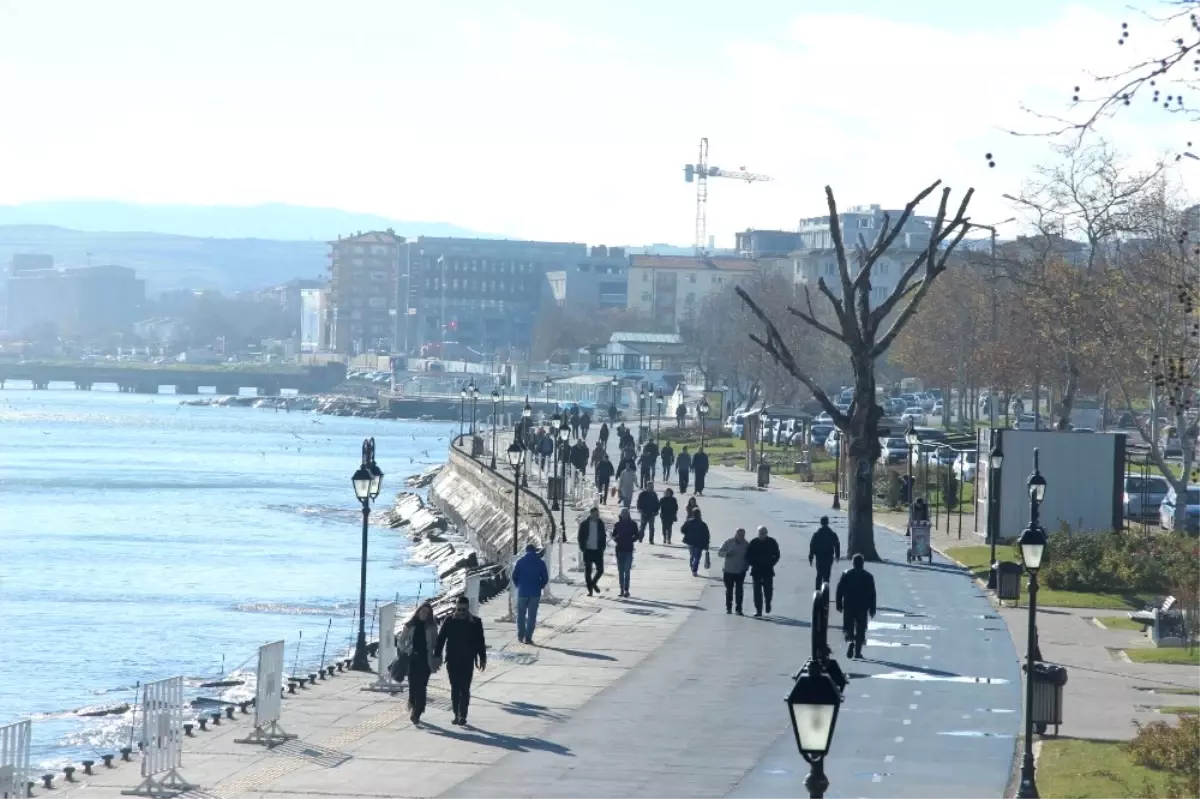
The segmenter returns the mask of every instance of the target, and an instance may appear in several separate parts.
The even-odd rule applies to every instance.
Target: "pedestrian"
[[[766,526],[758,526],[757,537],[749,542],[746,558],[749,565],[753,587],[753,596],[755,608],[755,617],[762,617],[765,603],[765,613],[770,614],[773,595],[774,568],[780,558],[780,551],[777,541],[770,537]]]
[[[738,528],[734,537],[725,541],[718,551],[718,557],[724,558],[723,577],[725,588],[727,614],[732,613],[735,607],[737,615],[743,615],[744,580],[747,568],[746,556],[748,545],[745,528]]]
[[[546,468],[548,458],[555,452],[555,442],[552,436],[547,435],[543,435],[539,442],[537,451],[540,457],[540,469],[544,472]]]
[[[833,562],[840,559],[840,541],[837,535],[829,526],[829,520],[827,516],[821,516],[820,525],[810,539],[810,546],[808,559],[811,567],[815,563],[817,571],[816,582],[816,589],[819,590],[821,585],[830,581]]]
[[[579,473],[580,477],[585,476],[590,454],[587,446],[583,439],[579,439],[570,449],[570,463]]]
[[[610,423],[616,423],[618,415],[618,411],[617,407],[615,403],[610,403],[608,410],[608,416]]]
[[[845,570],[839,580],[836,590],[836,609],[843,614],[843,630],[848,644],[846,657],[861,659],[868,625],[868,617],[873,618],[876,614],[876,592],[873,576],[865,570],[863,554],[855,554],[852,559],[852,568]]]
[[[692,459],[687,447],[684,445],[676,461],[676,470],[678,474],[680,494],[687,494],[688,489],[690,472],[692,464]]]
[[[701,558],[707,551],[710,545],[710,532],[708,526],[702,519],[701,513],[698,507],[690,510],[688,519],[684,522],[681,528],[683,542],[689,549],[689,564],[693,576],[698,576],[698,570]]]
[[[667,486],[663,496],[659,501],[659,515],[662,527],[664,545],[671,545],[672,531],[678,515],[678,502],[671,488]]]
[[[589,412],[585,410],[580,417],[580,429],[582,434],[581,438],[586,439],[592,422],[592,418]]]
[[[605,448],[598,442],[591,452],[590,463],[594,470],[606,452]]]
[[[669,441],[663,445],[660,454],[663,471],[663,482],[669,480],[672,466],[675,458],[674,451]]]
[[[578,542],[585,567],[585,581],[589,596],[600,592],[598,582],[603,573],[603,557],[606,544],[606,528],[599,515],[599,507],[593,506],[587,519],[583,520],[580,524],[578,532]]]
[[[635,543],[640,539],[638,528],[632,519],[628,510],[623,509],[613,529],[612,537],[617,567],[620,596],[628,598],[630,594],[630,579],[633,560]]]
[[[654,544],[655,523],[660,507],[660,503],[651,481],[638,495],[636,506],[640,515],[639,540],[644,539],[648,527],[650,536],[650,543]]]
[[[685,403],[680,402],[677,407],[675,413],[678,428],[684,428],[685,420],[687,413]]]
[[[464,595],[459,595],[456,600],[453,613],[442,625],[436,644],[436,653],[439,658],[445,653],[448,676],[451,688],[451,702],[455,725],[466,726],[473,672],[476,668],[481,672],[485,670],[487,657],[484,631],[481,619],[470,613],[469,599]]]
[[[600,461],[595,468],[595,480],[596,486],[599,492],[601,504],[606,504],[609,491],[609,484],[614,472],[614,467],[608,457],[607,452],[604,452]]]
[[[419,605],[403,626],[397,641],[397,651],[407,656],[409,665],[408,678],[409,682],[408,703],[410,719],[414,725],[419,725],[420,719],[426,708],[428,683],[431,676],[440,666],[440,659],[438,655],[438,623],[433,611],[431,602],[427,600]]]
[[[631,505],[636,484],[636,476],[635,469],[630,460],[623,461],[617,477],[618,481],[618,496],[621,503],[622,507],[628,509]]]
[[[578,438],[579,434],[580,418],[578,406],[573,406],[570,413],[570,427],[573,437]]]
[[[643,449],[639,459],[640,469],[640,481],[639,485],[643,488],[652,481],[654,467],[657,459],[655,454],[650,451],[651,444],[647,443]]]
[[[609,424],[603,421],[599,429],[598,438],[598,445],[606,451],[607,449],[610,431]]]
[[[656,441],[651,440],[646,443],[644,450],[644,455],[648,455],[650,460],[650,480],[655,480],[656,476],[659,453],[659,447]]]
[[[538,552],[535,544],[529,543],[526,547],[525,555],[515,563],[512,573],[512,580],[517,592],[517,621],[518,641],[532,645],[541,595],[549,580],[549,572],[543,558]]]
[[[709,469],[709,457],[702,446],[691,459],[691,468],[695,476],[695,494],[702,496],[704,491],[706,474]]]

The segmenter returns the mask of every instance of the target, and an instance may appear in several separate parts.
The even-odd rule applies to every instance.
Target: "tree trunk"
[[[868,356],[853,358],[856,375],[854,409],[844,441],[846,456],[845,465],[848,493],[846,508],[848,529],[847,555],[862,554],[867,561],[880,561],[874,541],[873,512],[873,470],[880,453],[878,427],[881,411],[875,401],[875,385],[874,366]]]
[[[1069,429],[1070,423],[1070,416],[1075,398],[1078,389],[1080,373],[1078,366],[1077,359],[1073,353],[1069,353],[1066,358],[1067,378],[1056,413],[1055,429],[1060,431]]]

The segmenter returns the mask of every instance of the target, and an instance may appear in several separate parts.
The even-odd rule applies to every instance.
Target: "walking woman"
[[[426,707],[427,688],[430,677],[440,666],[440,661],[436,655],[438,636],[438,624],[430,602],[425,600],[415,611],[404,625],[398,637],[397,650],[408,657],[409,667],[409,698],[410,720],[417,726]]]

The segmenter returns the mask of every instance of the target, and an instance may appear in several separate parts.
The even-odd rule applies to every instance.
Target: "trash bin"
[[[1056,736],[1063,720],[1063,699],[1064,687],[1067,681],[1067,669],[1063,665],[1041,662],[1034,662],[1032,674],[1033,701],[1032,720],[1038,734],[1044,734],[1048,725],[1054,724]]]
[[[480,457],[484,452],[484,439],[480,436],[474,436],[472,440],[472,447],[471,451],[472,457]]]
[[[770,476],[770,464],[766,462],[761,462],[758,467],[757,472],[757,485],[760,487],[765,487],[769,484]]]
[[[1001,601],[1009,600],[1019,603],[1020,591],[1020,581],[1022,570],[1021,564],[1009,561],[1001,561],[992,565],[997,574],[997,599]]]

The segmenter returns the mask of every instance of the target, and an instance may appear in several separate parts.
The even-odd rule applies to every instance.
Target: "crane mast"
[[[748,183],[772,180],[770,176],[748,172],[743,167],[738,170],[726,170],[708,165],[709,142],[707,136],[700,139],[697,162],[693,164],[685,164],[684,169],[685,182],[696,182],[695,253],[702,256],[707,250],[707,209],[708,187],[707,181],[709,177],[717,177],[741,180]]]

